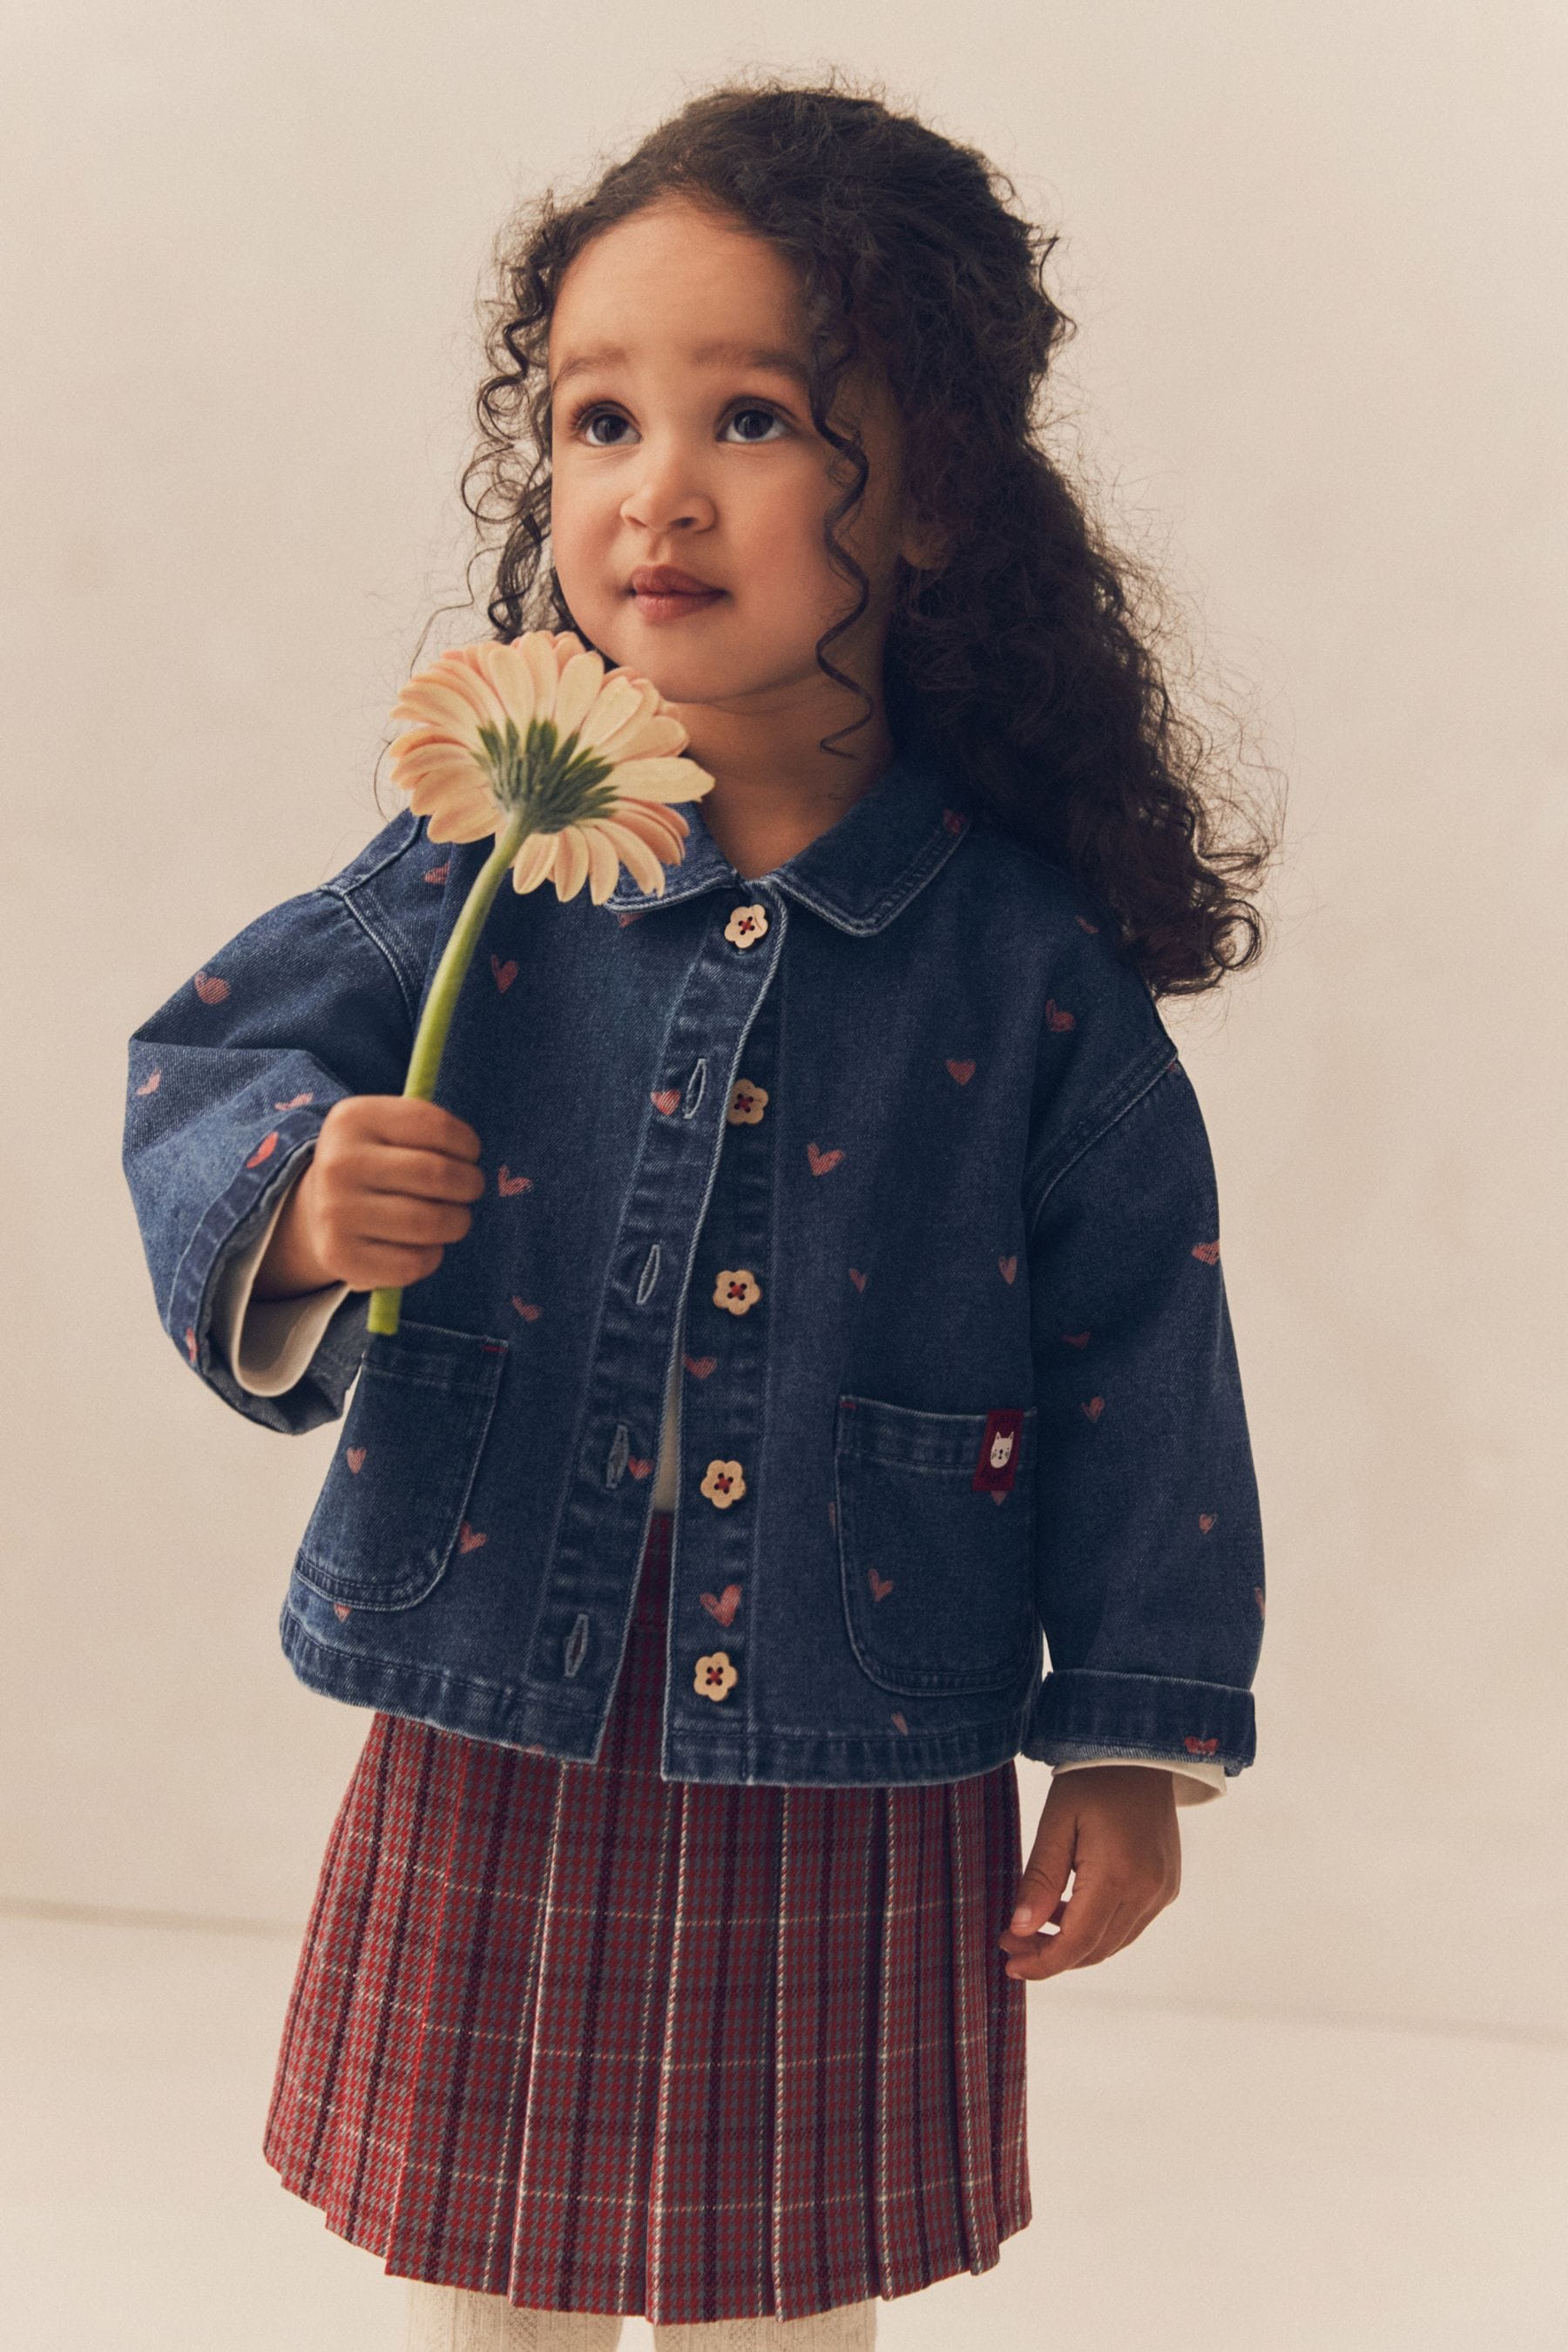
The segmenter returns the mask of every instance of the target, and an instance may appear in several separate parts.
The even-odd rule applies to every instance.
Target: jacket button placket
[[[763,1299],[763,1286],[754,1265],[764,1255],[761,1246],[725,1247],[752,1235],[742,1234],[741,1202],[757,1203],[764,1194],[731,1150],[722,1153],[703,1236],[704,1253],[717,1248],[724,1261],[695,1293],[725,1325],[700,1339],[689,1324],[690,1351],[718,1358],[716,1370],[701,1385],[703,1404],[714,1407],[720,1444],[706,1456],[697,1492],[724,1522],[718,1542],[699,1548],[715,1560],[711,1587],[700,1601],[728,1632],[728,1646],[703,1650],[693,1661],[690,1687],[693,1695],[722,1706],[739,1681],[752,1524],[743,1457],[723,1444],[726,1434],[738,1445],[734,1433],[745,1401],[762,1396],[765,1346],[761,1331],[749,1333],[751,1347],[735,1346],[732,1328]],[[725,1129],[759,1127],[768,1101],[768,1089],[749,1076],[741,1076],[731,1086],[725,1111]],[[737,954],[746,954],[770,929],[767,905],[755,902],[731,910],[724,925],[724,940]],[[763,1033],[769,1027],[764,1008],[746,1044],[749,1061],[764,1052]],[[748,1255],[754,1264],[734,1262]]]
[[[712,909],[703,951],[692,963],[664,1034],[664,1061],[654,1076],[641,1152],[626,1193],[614,1250],[622,1275],[605,1292],[596,1330],[578,1463],[561,1521],[552,1577],[534,1626],[528,1676],[554,1752],[588,1759],[602,1739],[624,1643],[624,1627],[638,1565],[629,1539],[634,1525],[647,1534],[647,1490],[643,1482],[656,1456],[668,1346],[680,1316],[679,1274],[722,1179],[728,1103],[714,1087],[717,1075],[731,1068],[767,995],[787,920],[782,908],[754,902],[739,912]],[[698,1585],[725,1594],[728,1563],[693,1532]],[[760,1372],[737,1391],[741,1409],[723,1451],[742,1460],[752,1451],[745,1410],[749,1391],[761,1394]],[[694,1664],[675,1677],[675,1699],[683,1682],[699,1720],[712,1718],[695,1696]],[[721,1665],[705,1685],[716,1689],[729,1681]]]

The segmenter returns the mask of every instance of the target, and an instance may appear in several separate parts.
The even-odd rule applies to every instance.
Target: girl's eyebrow
[[[718,362],[768,370],[787,376],[804,389],[808,388],[807,372],[793,351],[785,347],[750,345],[733,341],[710,341],[695,348],[689,355],[698,363]],[[552,395],[573,375],[601,366],[624,362],[628,355],[623,346],[601,345],[576,355],[562,365],[551,386]]]

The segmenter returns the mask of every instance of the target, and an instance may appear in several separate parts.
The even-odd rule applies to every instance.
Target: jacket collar
[[[668,906],[720,887],[750,894],[767,883],[853,935],[869,935],[884,928],[938,871],[973,822],[973,803],[964,781],[942,765],[925,741],[907,737],[879,777],[834,824],[767,876],[742,877],[721,851],[702,817],[702,799],[677,804],[690,827],[680,864],[667,869],[663,893],[644,890],[624,866],[605,904],[623,916]]]

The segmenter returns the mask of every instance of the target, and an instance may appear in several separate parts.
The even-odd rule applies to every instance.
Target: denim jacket
[[[1107,1753],[1240,1770],[1251,1761],[1264,1583],[1258,1496],[1222,1271],[1214,1170],[1197,1100],[1145,982],[1114,949],[1112,919],[1063,872],[986,821],[963,780],[912,741],[833,826],[767,876],[742,879],[689,802],[686,854],[652,894],[623,870],[606,903],[501,887],[458,1003],[437,1096],[479,1133],[486,1185],[469,1232],[405,1298],[397,1336],[366,1336],[366,1293],[344,1296],[292,1387],[262,1396],[236,1380],[216,1313],[226,1275],[267,1226],[338,1098],[401,1091],[423,992],[489,844],[437,846],[405,812],[332,879],[261,915],[177,990],[132,1037],[124,1159],[161,1318],[183,1360],[236,1412],[286,1433],[347,1418],[292,1569],[279,1628],[294,1672],[321,1693],[570,1760],[596,1760],[631,1622],[668,1377],[682,1363],[661,1769],[672,1780],[856,1785],[952,1780],[1022,1754],[1060,1765]]]

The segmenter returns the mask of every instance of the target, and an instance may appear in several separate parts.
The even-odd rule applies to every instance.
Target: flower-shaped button
[[[739,1079],[733,1084],[726,1114],[727,1122],[731,1124],[759,1124],[770,1097],[767,1090],[743,1079]]]
[[[717,1278],[712,1303],[737,1316],[744,1314],[761,1296],[760,1287],[750,1269],[721,1270]]]
[[[717,1701],[722,1699],[738,1680],[738,1671],[726,1653],[721,1650],[698,1658],[693,1686],[698,1694],[707,1696]]]
[[[748,948],[761,939],[770,926],[766,908],[759,903],[736,908],[732,911],[725,927],[724,938],[738,948]]]
[[[742,1496],[746,1489],[742,1465],[737,1460],[710,1459],[699,1490],[719,1508],[727,1508]]]

